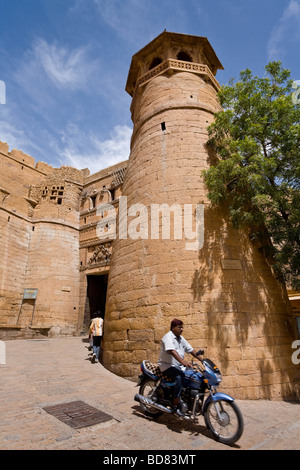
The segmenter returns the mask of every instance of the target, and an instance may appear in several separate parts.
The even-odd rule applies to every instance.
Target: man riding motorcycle
[[[174,383],[174,393],[172,405],[173,410],[179,417],[186,417],[180,408],[180,396],[185,375],[184,370],[185,367],[192,367],[192,364],[184,360],[185,352],[190,354],[201,362],[203,360],[203,356],[199,356],[190,344],[185,339],[181,334],[183,329],[183,322],[177,319],[173,319],[170,327],[170,331],[164,335],[161,341],[161,348],[158,363],[159,366],[164,375],[170,378]]]

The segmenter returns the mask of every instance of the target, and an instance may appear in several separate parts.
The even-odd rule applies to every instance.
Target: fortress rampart
[[[132,380],[137,378],[140,362],[146,358],[156,363],[162,338],[174,317],[184,320],[184,336],[196,348],[204,348],[207,355],[219,365],[224,376],[224,388],[238,398],[290,398],[299,395],[299,367],[292,363],[292,343],[295,338],[295,321],[285,285],[279,283],[258,247],[251,243],[246,232],[233,230],[225,208],[216,208],[209,203],[201,172],[216,161],[207,147],[207,129],[219,107],[217,96],[219,85],[215,77],[222,65],[206,38],[164,32],[133,56],[125,89],[132,96],[131,111],[133,129],[129,159],[91,175],[88,169],[81,170],[66,166],[54,168],[18,150],[9,151],[7,143],[0,142],[0,258],[0,338],[9,338],[9,331],[45,331],[49,334],[78,334],[87,330],[92,314],[100,309],[104,314],[103,364],[111,371]],[[295,310],[300,313],[298,293],[293,292],[291,297]]]

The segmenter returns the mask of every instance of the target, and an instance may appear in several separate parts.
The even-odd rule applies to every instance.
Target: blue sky
[[[207,37],[226,70],[218,72],[217,78],[221,84],[227,84],[230,78],[238,78],[240,71],[249,67],[255,75],[263,76],[265,65],[272,60],[281,60],[284,67],[290,69],[293,80],[300,80],[300,0],[71,0],[0,0],[0,81],[4,82],[6,88],[5,103],[0,99],[0,140],[8,143],[10,150],[17,148],[31,155],[36,161],[43,161],[54,166],[69,165],[79,168],[88,168],[94,172],[128,158],[132,126],[130,111],[131,97],[124,91],[132,56],[164,30]]]

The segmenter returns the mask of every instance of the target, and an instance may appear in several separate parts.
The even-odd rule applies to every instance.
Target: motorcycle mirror
[[[202,355],[204,355],[204,350],[199,350],[196,354],[197,356]]]

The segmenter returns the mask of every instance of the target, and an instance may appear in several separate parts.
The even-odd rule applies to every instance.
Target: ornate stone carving
[[[114,188],[122,184],[123,184],[125,172],[126,170],[126,166],[122,168],[121,168],[113,173],[113,179],[111,184],[112,188]]]
[[[219,91],[220,85],[214,76],[211,70],[208,65],[196,63],[183,61],[175,59],[167,59],[143,75],[138,78],[134,92],[131,107],[131,112],[133,111],[136,95],[140,87],[141,87],[148,83],[153,77],[172,71],[187,71],[201,76],[207,81],[214,87],[216,91]]]
[[[94,252],[92,256],[88,262],[88,264],[103,263],[103,262],[110,263],[111,253],[108,248],[107,249],[104,245],[100,245]]]

